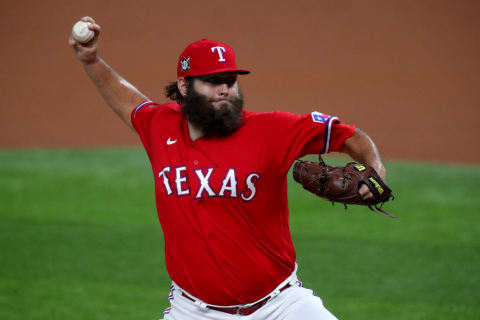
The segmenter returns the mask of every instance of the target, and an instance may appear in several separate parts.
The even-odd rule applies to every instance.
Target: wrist
[[[100,60],[99,56],[96,54],[91,56],[86,56],[82,59],[81,60],[82,64],[86,67],[87,66],[92,65],[99,62]]]
[[[380,177],[383,179],[381,180],[385,180],[386,176],[386,170],[385,166],[381,163],[376,163],[373,165],[372,166]]]

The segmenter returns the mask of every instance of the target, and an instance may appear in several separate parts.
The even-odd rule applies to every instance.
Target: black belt
[[[229,307],[222,307],[208,306],[207,304],[207,308],[218,311],[224,312],[229,314],[248,315],[252,314],[253,313],[262,307],[270,300],[270,296],[267,296],[267,297],[250,306],[246,307],[239,306]],[[286,285],[279,289],[280,293],[291,286],[288,282]],[[194,302],[195,302],[195,300],[187,295],[183,292],[182,291],[182,296]]]

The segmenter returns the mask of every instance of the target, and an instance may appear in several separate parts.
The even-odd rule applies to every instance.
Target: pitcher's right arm
[[[69,40],[69,44],[74,50],[76,57],[82,64],[88,75],[95,85],[103,97],[106,102],[110,107],[126,124],[132,128],[131,119],[131,113],[134,108],[149,99],[131,84],[123,78],[98,55],[98,41],[100,33],[100,26],[90,17],[84,17],[80,20],[90,22],[89,29],[93,31],[96,35],[87,43],[83,44],[77,41],[70,36]]]

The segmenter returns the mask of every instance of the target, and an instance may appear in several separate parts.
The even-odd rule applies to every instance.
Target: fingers
[[[82,17],[80,20],[85,22],[89,22],[93,24],[95,24],[95,20],[92,17],[86,16]]]
[[[83,47],[85,46],[76,40],[70,35],[70,36],[68,40],[68,44],[77,52]]]
[[[365,184],[364,184],[360,187],[359,192],[359,193],[363,200],[375,199],[373,194]]]
[[[95,33],[100,32],[100,26],[97,24],[96,23],[94,19],[88,16],[85,16],[80,19],[81,21],[88,22],[90,23],[88,27],[91,30],[95,32]]]
[[[94,22],[96,21],[92,18],[88,16],[86,16],[79,19],[85,22],[89,22],[90,23],[88,26],[89,29],[95,32],[95,35],[94,40],[96,36],[97,37],[97,39],[100,32],[100,28],[101,29],[99,25]],[[92,40],[93,42],[93,39]]]
[[[99,37],[101,28],[100,27],[98,24],[93,23],[89,25],[88,28],[94,32],[94,36],[90,42],[95,43],[97,42]]]

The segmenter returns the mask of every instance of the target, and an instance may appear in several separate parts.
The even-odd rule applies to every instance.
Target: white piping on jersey
[[[330,138],[331,132],[331,126],[333,121],[338,120],[338,118],[334,116],[331,116],[327,121],[326,131],[326,135],[324,143],[324,147],[321,153],[324,154],[328,153],[329,149]]]
[[[136,117],[137,112],[142,108],[147,105],[151,103],[153,103],[153,101],[147,101],[141,104],[136,108],[134,113],[134,117]]]

